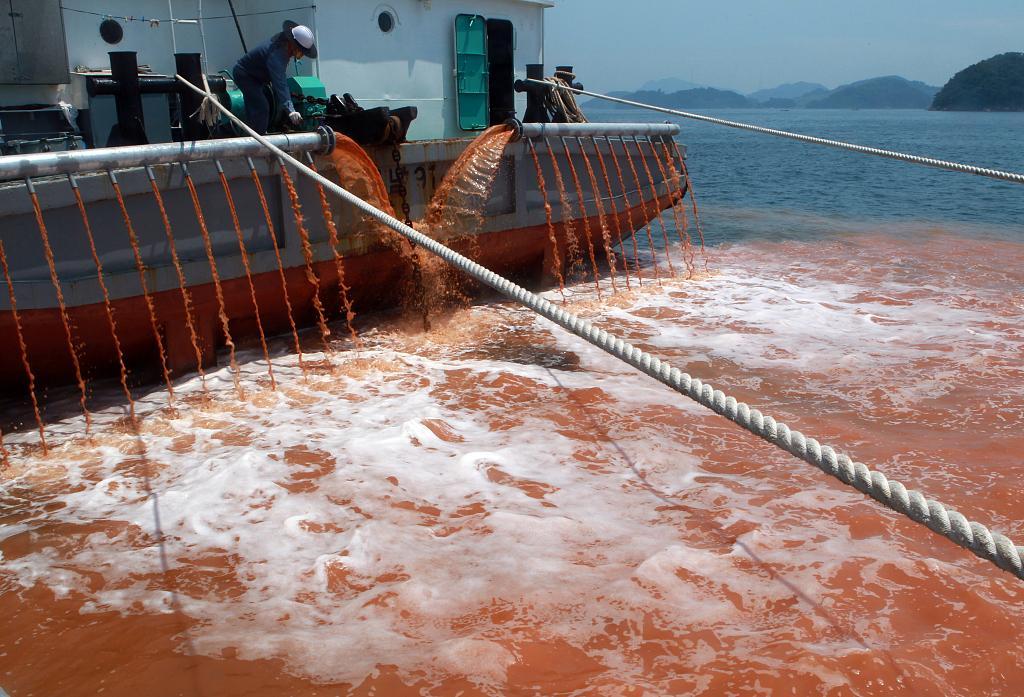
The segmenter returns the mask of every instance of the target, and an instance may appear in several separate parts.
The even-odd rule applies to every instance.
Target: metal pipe
[[[230,158],[263,155],[267,150],[254,138],[232,138],[226,139],[96,149],[6,156],[0,157],[0,181],[42,176],[128,168],[159,164],[178,163],[219,158]],[[328,127],[322,127],[315,132],[269,136],[268,139],[278,147],[287,151],[310,151],[326,155],[334,148],[334,133]]]
[[[138,81],[140,94],[184,94],[189,92],[180,85],[173,77],[157,75],[139,76]],[[85,80],[88,96],[117,95],[122,87],[115,78],[104,76],[86,76]],[[207,75],[207,83],[213,92],[220,94],[227,92],[227,82],[225,77],[220,75]],[[191,55],[189,54],[175,54],[179,55]]]
[[[203,19],[203,0],[198,0],[197,7],[197,17],[198,27],[200,35],[202,48],[202,54],[201,59],[203,68],[202,72],[209,72],[208,61],[208,52]]]
[[[659,123],[523,123],[520,127],[521,137],[534,139],[548,137],[581,137],[604,136],[618,137],[627,136],[672,137],[680,132],[679,124]]]
[[[168,0],[169,20],[172,43],[172,52],[177,54],[177,48],[175,28],[176,21],[173,8],[173,0]]]

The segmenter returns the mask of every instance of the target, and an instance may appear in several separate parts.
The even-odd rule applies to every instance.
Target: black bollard
[[[180,89],[178,90],[179,100],[182,141],[193,141],[203,139],[208,135],[208,130],[199,119],[197,113],[204,98],[189,89]],[[203,73],[200,53],[175,53],[175,71],[190,83],[203,89]]]
[[[115,94],[115,100],[118,122],[111,130],[107,143],[108,147],[115,146],[148,144],[144,121],[136,52],[132,51],[109,52],[112,80],[116,81],[118,88]]]

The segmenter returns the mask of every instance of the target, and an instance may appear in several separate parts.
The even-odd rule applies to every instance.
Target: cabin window
[[[514,29],[511,21],[500,19],[487,19],[487,50],[489,77],[489,125],[500,124],[515,116],[514,89]]]
[[[477,15],[461,14],[456,17],[455,31],[456,85],[458,120],[459,127],[463,130],[484,130],[489,124],[489,71],[487,47],[487,23],[484,17]]]
[[[379,29],[384,33],[389,33],[394,29],[395,23],[395,17],[390,11],[381,11],[378,16],[377,21]]]

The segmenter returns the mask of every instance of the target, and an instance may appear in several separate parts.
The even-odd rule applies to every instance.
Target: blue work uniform
[[[233,71],[233,78],[236,85],[243,93],[246,113],[245,122],[260,134],[266,134],[270,124],[270,105],[264,90],[265,85],[270,84],[277,103],[286,114],[295,111],[287,83],[286,71],[290,57],[288,41],[282,34],[279,34],[245,54],[235,65]]]

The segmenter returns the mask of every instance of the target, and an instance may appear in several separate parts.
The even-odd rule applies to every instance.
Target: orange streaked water
[[[74,338],[61,284],[58,278],[55,259],[38,197],[34,190],[30,188],[29,193],[49,273],[64,331],[69,355],[73,366],[74,374],[80,393],[80,405],[85,418],[85,429],[88,433],[91,421],[87,405],[87,388],[82,372],[79,355],[79,349]],[[124,211],[120,190],[115,182],[114,188]],[[137,246],[133,235],[132,239],[133,249],[137,250]],[[14,297],[14,291],[10,288],[10,295]],[[168,380],[168,390],[172,389]]]
[[[163,196],[155,179],[150,177],[150,186],[160,214],[170,255],[176,274],[183,303],[184,317],[196,361],[196,369],[202,379],[204,376],[203,359],[195,323],[195,311],[184,270],[177,249],[173,228],[167,212]],[[79,210],[84,226],[89,230],[88,215],[78,187],[74,187]],[[93,255],[98,271],[98,282],[103,285],[98,256],[93,248]],[[115,333],[114,342],[118,342]]]
[[[227,368],[208,374],[213,399],[203,400],[198,377],[178,383],[178,410],[167,409],[159,392],[139,400],[142,438],[116,424],[119,411],[97,410],[92,440],[58,435],[82,432],[75,422],[52,425],[51,456],[42,457],[31,429],[4,436],[12,460],[0,492],[4,526],[0,530],[0,685],[11,694],[127,694],[240,695],[769,694],[1012,694],[1024,664],[1021,582],[745,433],[514,305],[494,303],[457,311],[426,333],[411,336],[383,320],[362,334],[363,350],[338,341],[328,366],[312,353],[307,383],[283,339],[271,346],[280,389],[262,389],[259,352],[238,353],[247,401],[236,400]],[[811,241],[754,241],[715,249],[711,274],[597,299],[591,282],[567,288],[570,308],[824,442],[843,445],[861,460],[1020,541],[1024,403],[1024,244],[907,225],[881,231],[830,235]]]
[[[32,370],[17,308],[16,296],[3,242],[0,240],[0,260],[10,303],[10,308],[20,356],[27,380],[27,390],[33,413],[40,437],[39,445],[42,452],[45,456],[48,451],[45,432],[45,426],[42,418],[34,374]]]
[[[317,320],[317,324],[325,351],[330,352],[330,337],[331,333],[327,323],[326,313],[320,296],[321,290],[320,280],[313,267],[314,263],[314,255],[308,231],[305,225],[301,204],[295,185],[283,161],[279,165],[279,170],[289,198],[296,228],[298,232],[305,265],[305,275],[312,292],[311,297]]]

